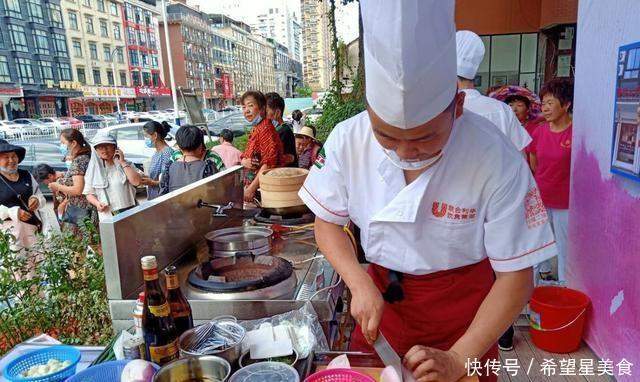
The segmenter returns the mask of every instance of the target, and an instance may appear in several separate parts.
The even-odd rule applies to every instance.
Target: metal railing
[[[0,137],[10,142],[25,141],[45,141],[58,140],[61,131],[67,128],[74,128],[80,130],[83,134],[85,138],[89,140],[94,137],[98,130],[119,123],[116,121],[106,121],[104,122],[99,122],[74,124],[66,126],[49,126],[45,127],[25,125],[18,128],[13,128],[5,130],[0,130]]]

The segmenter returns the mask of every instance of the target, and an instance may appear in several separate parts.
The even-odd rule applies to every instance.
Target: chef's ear
[[[466,94],[464,91],[458,91],[454,102],[456,103],[456,108],[455,117],[456,119],[460,117],[463,113],[464,106],[464,102]]]

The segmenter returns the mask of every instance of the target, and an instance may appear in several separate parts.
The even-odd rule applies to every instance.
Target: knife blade
[[[387,366],[391,366],[395,370],[398,377],[401,382],[403,381],[402,360],[388,342],[381,332],[378,332],[377,338],[373,345],[376,352],[386,367]]]

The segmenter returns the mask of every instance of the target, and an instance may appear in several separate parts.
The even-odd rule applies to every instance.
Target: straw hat
[[[301,128],[299,132],[295,133],[296,136],[302,136],[310,138],[314,140],[315,140],[315,138],[314,133],[312,128],[307,126],[305,126]]]

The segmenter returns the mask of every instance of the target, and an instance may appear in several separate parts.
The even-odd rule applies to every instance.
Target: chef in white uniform
[[[364,29],[367,110],[337,125],[331,133],[299,194],[316,216],[316,240],[323,254],[342,277],[352,293],[351,311],[358,325],[352,336],[352,349],[367,349],[381,331],[398,353],[405,355],[405,366],[420,380],[455,381],[464,374],[466,360],[497,357],[496,340],[514,320],[528,300],[533,286],[532,266],[556,254],[554,240],[539,193],[525,161],[507,138],[486,119],[475,114],[463,112],[465,93],[456,90],[456,47],[453,0],[361,0]],[[366,271],[359,263],[343,226],[352,221],[361,228],[361,242],[370,265]]]
[[[509,105],[492,98],[483,95],[475,88],[473,80],[485,55],[485,47],[480,37],[473,32],[466,30],[456,32],[458,88],[466,93],[464,109],[478,114],[490,120],[503,132],[519,151],[524,152],[525,147],[531,142],[531,137],[519,121]]]

